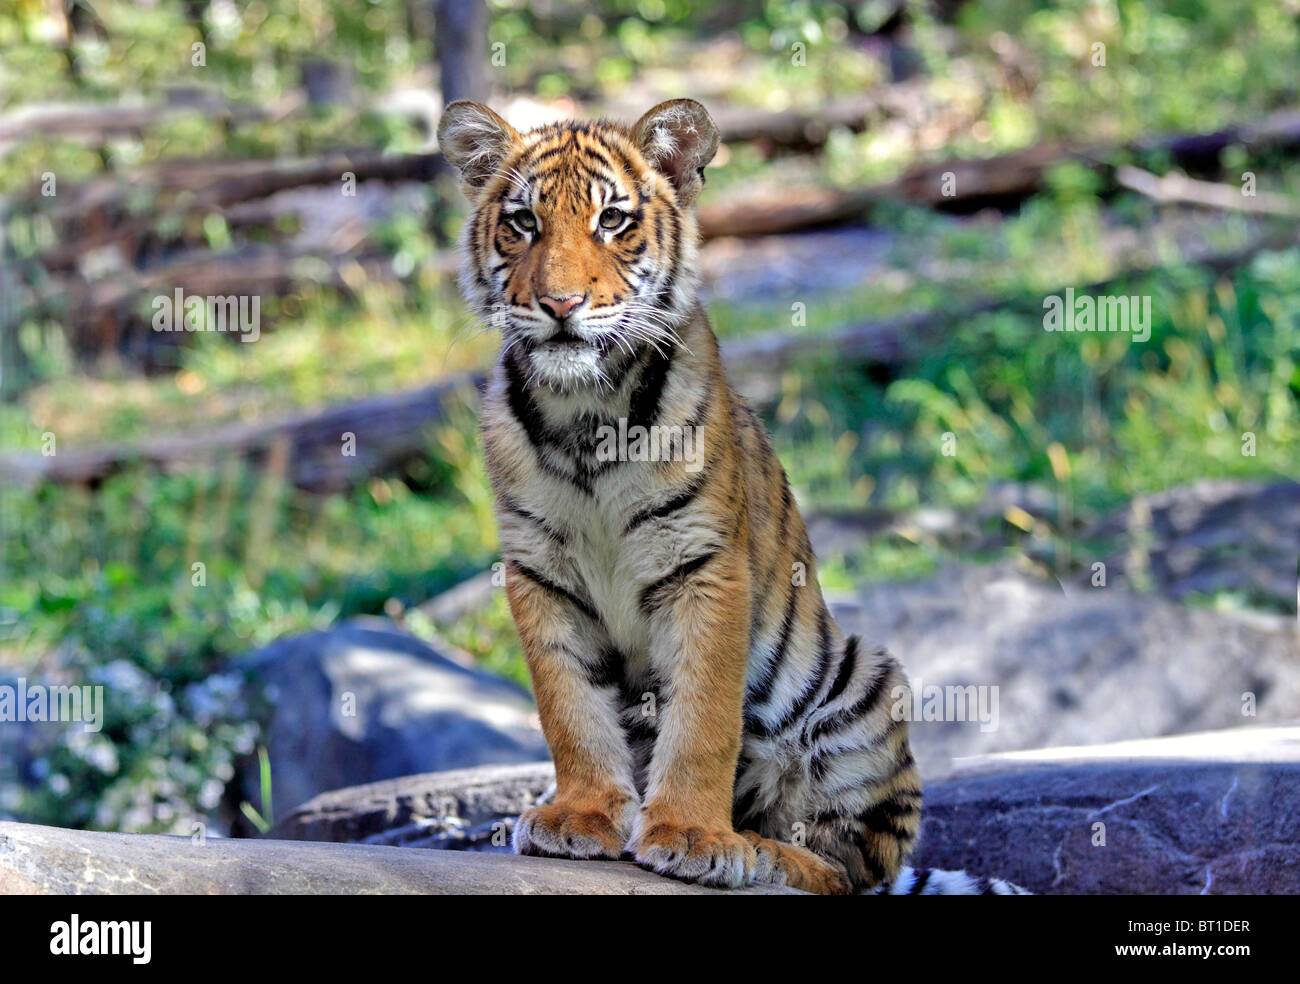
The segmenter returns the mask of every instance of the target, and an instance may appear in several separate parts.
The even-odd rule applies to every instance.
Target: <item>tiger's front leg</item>
[[[597,685],[605,673],[603,664],[607,651],[599,645],[603,630],[593,612],[573,593],[514,561],[507,566],[507,594],[532,678],[540,719],[556,767],[555,801],[529,809],[519,819],[512,839],[518,854],[576,858],[619,858],[627,845],[638,802],[630,752],[620,725],[614,689]]]
[[[651,660],[658,675],[669,682],[646,784],[645,803],[635,821],[631,848],[638,864],[661,874],[720,887],[737,887],[753,883],[757,860],[755,849],[732,828],[732,802],[734,779],[740,745],[748,627],[748,579],[735,550],[724,549],[687,562],[642,592],[641,605],[652,626]]]

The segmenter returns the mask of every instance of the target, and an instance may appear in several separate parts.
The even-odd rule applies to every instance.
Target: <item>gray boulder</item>
[[[1086,540],[1120,540],[1125,546],[1105,560],[1112,583],[1143,585],[1175,599],[1231,593],[1250,604],[1270,606],[1294,613],[1297,602],[1297,562],[1300,557],[1300,482],[1283,482],[1266,485],[1232,480],[1207,480],[1136,498],[1083,535]]]
[[[1096,743],[1293,720],[1300,705],[1300,625],[1293,617],[1224,613],[1188,607],[1118,587],[1064,589],[1055,581],[1040,581],[1005,567],[955,568],[927,581],[882,585],[831,603],[843,629],[888,647],[904,663],[918,698],[910,705],[912,744],[923,775],[934,780],[949,774],[955,757],[1048,746]],[[929,686],[944,700],[936,721],[924,702]]]
[[[269,708],[263,739],[270,756],[274,807],[277,817],[323,791],[418,772],[448,770],[489,763],[519,763],[549,758],[529,694],[509,682],[457,663],[425,643],[378,620],[357,620],[326,630],[280,640],[250,657],[243,667]],[[244,798],[259,805],[257,762],[246,762],[239,778]]]
[[[487,766],[432,774],[408,776],[324,793],[298,806],[277,825],[274,835],[286,839],[383,844],[398,846],[492,851],[509,849],[509,837],[516,816],[539,801],[554,782],[554,767],[549,762],[507,766]]]
[[[962,759],[950,779],[926,783],[921,838],[913,864],[1006,878],[1040,893],[1226,894],[1252,892],[1300,894],[1300,725],[1286,728],[1248,728],[1088,747],[1052,748]],[[507,830],[518,811],[536,801],[554,777],[548,765],[532,765],[417,776],[332,792],[303,805],[282,823],[278,836],[424,846],[471,851],[502,849],[486,831]]]
[[[965,868],[1010,879],[1034,892],[1068,894],[1300,894],[1300,727],[1195,734],[1089,748],[1052,749],[965,760],[951,780],[927,785],[917,865],[942,868]]]

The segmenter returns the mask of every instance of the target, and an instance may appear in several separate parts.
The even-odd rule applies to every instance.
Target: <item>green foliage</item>
[[[1216,278],[1196,268],[1162,272],[1119,283],[1114,291],[1152,298],[1151,338],[1144,342],[1119,333],[1068,334],[1043,331],[1040,294],[949,328],[902,377],[881,385],[852,367],[823,366],[809,375],[789,372],[773,420],[774,440],[804,503],[815,508],[862,508],[868,505],[903,511],[939,504],[965,508],[985,499],[991,486],[1001,482],[1037,483],[1059,490],[1094,518],[1132,496],[1210,477],[1276,480],[1300,478],[1300,303],[1294,286],[1300,274],[1300,250],[1264,255],[1230,278]],[[1050,459],[1049,449],[1059,445],[1069,466],[1064,477]]]
[[[481,466],[426,472],[427,492],[417,494],[405,481],[377,479],[353,493],[315,496],[287,488],[279,475],[232,461],[221,469],[168,476],[145,470],[109,478],[97,492],[45,486],[33,496],[5,488],[0,505],[5,524],[0,587],[0,669],[38,679],[95,680],[109,673],[106,727],[93,739],[70,727],[55,751],[39,756],[52,779],[10,810],[35,821],[119,829],[167,829],[217,803],[211,781],[229,779],[235,757],[248,754],[258,732],[256,709],[247,707],[220,681],[232,658],[289,633],[325,627],[341,616],[380,612],[388,598],[421,601],[489,564],[495,544]],[[462,420],[433,438],[435,462],[451,443],[472,447]]]
[[[275,824],[273,806],[271,765],[269,755],[265,747],[259,746],[257,750],[259,769],[259,787],[261,806],[260,810],[247,801],[240,802],[240,811],[262,835],[268,834]]]

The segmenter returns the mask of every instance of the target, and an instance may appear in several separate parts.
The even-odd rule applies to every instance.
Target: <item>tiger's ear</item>
[[[500,116],[483,104],[462,100],[453,102],[444,108],[437,130],[438,145],[447,161],[459,171],[463,190],[469,198],[496,172],[520,139],[518,132]]]
[[[694,202],[704,182],[703,168],[713,159],[719,144],[719,132],[705,108],[696,100],[678,99],[664,102],[651,109],[635,124],[632,137],[648,163],[671,180],[682,205],[689,205]]]

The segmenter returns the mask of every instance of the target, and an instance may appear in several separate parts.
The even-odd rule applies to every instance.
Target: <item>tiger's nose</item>
[[[557,320],[563,320],[578,306],[586,299],[586,295],[576,294],[561,298],[549,295],[540,295],[537,302]]]

